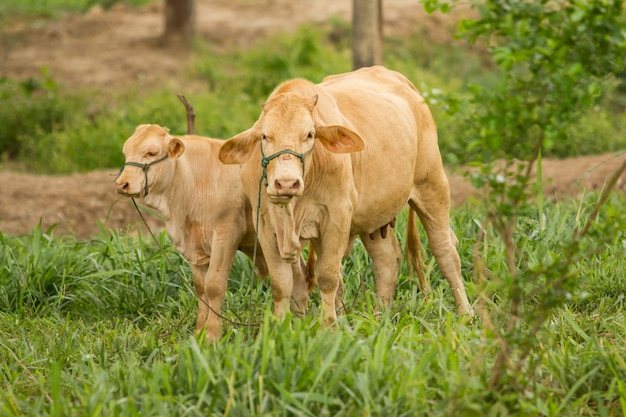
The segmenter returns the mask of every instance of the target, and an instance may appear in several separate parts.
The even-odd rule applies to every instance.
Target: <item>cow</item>
[[[457,313],[473,314],[462,280],[456,237],[450,226],[450,192],[439,149],[435,123],[427,104],[413,84],[404,75],[381,66],[374,66],[324,78],[319,84],[300,78],[285,81],[277,86],[263,105],[260,115],[252,127],[228,139],[220,151],[219,159],[226,164],[241,164],[241,177],[245,193],[252,203],[253,215],[260,209],[258,235],[269,270],[272,285],[275,315],[282,316],[289,311],[289,300],[294,282],[289,264],[296,262],[304,241],[309,241],[317,255],[314,275],[321,294],[323,322],[332,326],[337,320],[335,296],[342,282],[342,257],[358,235],[372,260],[378,303],[386,307],[395,295],[401,251],[393,232],[386,237],[385,228],[409,204],[407,255],[414,266],[419,242],[415,217],[416,212],[426,231],[430,247],[442,272],[452,289]]]
[[[237,166],[222,164],[217,157],[224,140],[189,135],[176,137],[171,135],[168,129],[155,124],[140,124],[123,145],[125,163],[115,181],[116,192],[127,197],[141,197],[146,205],[159,213],[165,220],[165,227],[176,248],[191,265],[196,293],[198,298],[198,313],[196,323],[196,332],[205,331],[207,340],[218,340],[221,333],[221,306],[227,287],[228,277],[237,249],[254,259],[256,268],[261,276],[267,276],[268,270],[261,248],[255,252],[255,230],[253,225],[251,208],[244,194]],[[301,260],[292,264],[295,284],[293,303],[295,312],[304,314],[308,297],[305,263]]]

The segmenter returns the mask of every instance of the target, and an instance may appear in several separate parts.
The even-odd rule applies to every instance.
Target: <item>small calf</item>
[[[191,265],[198,302],[197,333],[206,328],[206,338],[210,340],[220,339],[221,331],[221,306],[227,287],[228,277],[237,249],[252,258],[254,250],[255,234],[251,207],[243,191],[238,166],[222,164],[217,157],[224,141],[192,135],[174,137],[170,134],[168,129],[154,124],[144,124],[137,127],[133,135],[125,141],[123,149],[126,161],[115,182],[117,193],[129,197],[141,197],[146,205],[164,217],[166,228],[176,248]],[[304,262],[302,258],[292,266],[296,278],[293,290],[293,304],[296,312],[304,313],[308,298],[305,279],[306,274]],[[263,277],[268,275],[267,265],[259,246],[254,263]]]

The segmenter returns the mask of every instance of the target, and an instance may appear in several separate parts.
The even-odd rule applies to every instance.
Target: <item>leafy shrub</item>
[[[84,12],[93,6],[100,5],[105,9],[112,7],[115,3],[122,2],[137,6],[151,2],[156,0],[48,0],[44,1],[38,0],[4,0],[0,5],[0,24],[6,18],[19,14],[29,16],[37,15],[53,17],[68,12]]]
[[[622,0],[599,0],[562,2],[492,0],[478,5],[480,19],[462,21],[461,34],[471,41],[483,40],[500,71],[497,83],[490,88],[474,84],[470,97],[448,97],[449,110],[466,120],[475,137],[467,144],[471,160],[483,165],[481,173],[474,176],[477,185],[486,188],[484,205],[486,212],[480,224],[473,253],[473,275],[481,293],[477,307],[484,325],[495,334],[501,345],[493,366],[489,387],[514,401],[505,401],[505,408],[511,412],[519,411],[517,392],[536,383],[533,366],[543,358],[535,352],[538,333],[549,327],[555,311],[574,299],[584,299],[580,271],[585,263],[615,244],[614,235],[619,234],[618,250],[623,250],[623,235],[618,231],[625,227],[624,218],[615,218],[615,206],[609,198],[617,179],[626,170],[626,163],[616,171],[591,209],[574,229],[561,223],[560,215],[548,221],[543,201],[541,170],[542,155],[555,149],[558,144],[568,144],[568,133],[580,123],[580,115],[588,115],[609,87],[605,81],[612,73],[623,71],[626,36],[621,26]],[[547,246],[533,259],[523,254],[536,243]],[[566,235],[550,244],[554,226],[569,231]],[[537,186],[531,186],[530,172],[537,162]],[[501,268],[486,267],[491,258],[502,259]],[[529,222],[525,215],[536,210],[536,220]],[[494,162],[498,157],[505,160],[504,166],[496,168]],[[429,7],[437,8],[438,2],[427,0]],[[590,371],[583,379],[592,378],[595,371]],[[523,160],[523,164],[515,164],[514,159]]]
[[[33,141],[33,136],[49,134],[63,124],[69,107],[69,101],[61,97],[56,84],[43,72],[43,79],[31,79],[21,82],[16,82],[6,78],[0,79],[0,100],[3,104],[0,108],[0,154],[3,159],[18,159],[28,160],[34,157],[33,153],[35,145]]]

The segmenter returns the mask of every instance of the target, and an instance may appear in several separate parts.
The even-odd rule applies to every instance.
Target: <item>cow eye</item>
[[[149,157],[153,157],[157,155],[157,152],[153,151],[148,151],[147,153],[146,151],[146,156]]]
[[[315,135],[315,132],[314,131],[310,131],[308,134],[307,138],[310,139],[314,139]]]
[[[263,135],[262,133],[261,138],[263,141],[267,141],[267,137],[264,133]]]

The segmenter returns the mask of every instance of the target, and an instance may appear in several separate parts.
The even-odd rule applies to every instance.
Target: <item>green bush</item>
[[[477,309],[486,326],[496,334],[501,343],[488,386],[514,401],[506,405],[509,410],[519,401],[517,394],[534,383],[526,372],[532,372],[534,364],[544,359],[537,352],[537,334],[550,329],[554,312],[574,299],[585,299],[580,271],[584,264],[609,248],[624,249],[624,217],[617,217],[610,193],[626,164],[616,171],[589,214],[581,213],[583,226],[575,227],[562,223],[564,216],[549,216],[543,201],[541,166],[542,156],[562,152],[599,149],[595,144],[601,121],[594,113],[613,87],[606,80],[623,70],[626,36],[622,28],[622,0],[566,1],[562,2],[498,0],[476,4],[481,17],[461,22],[461,35],[473,42],[481,41],[486,44],[499,71],[498,82],[489,87],[476,84],[470,87],[471,95],[446,96],[449,111],[462,119],[474,138],[467,143],[467,157],[483,168],[473,178],[475,185],[485,189],[483,205],[486,212],[480,223],[472,258],[475,279],[481,294]],[[578,129],[587,126],[596,127],[582,142],[569,141],[572,137],[582,139]],[[576,384],[595,379],[595,369],[586,369]],[[550,242],[555,227],[570,231],[563,238]],[[547,246],[534,257],[524,253],[537,243]],[[436,1],[425,0],[432,9],[448,7]],[[491,259],[501,259],[497,269],[485,265]],[[536,184],[532,186],[531,169],[536,164]],[[504,159],[504,164],[496,165],[496,159]],[[559,414],[560,406],[549,413]],[[528,218],[529,213],[535,213],[536,219]]]
[[[93,6],[100,5],[106,9],[111,7],[116,3],[121,2],[136,6],[156,1],[154,0],[44,0],[3,0],[0,4],[0,24],[15,15],[30,16],[58,17],[66,13],[77,12],[84,12]]]
[[[60,96],[57,85],[44,72],[42,80],[32,79],[21,82],[16,82],[6,78],[0,79],[0,100],[3,104],[0,108],[0,154],[4,160],[13,159],[30,160],[36,158],[34,150],[35,146],[35,135],[50,134],[64,124],[67,113],[74,104]]]

